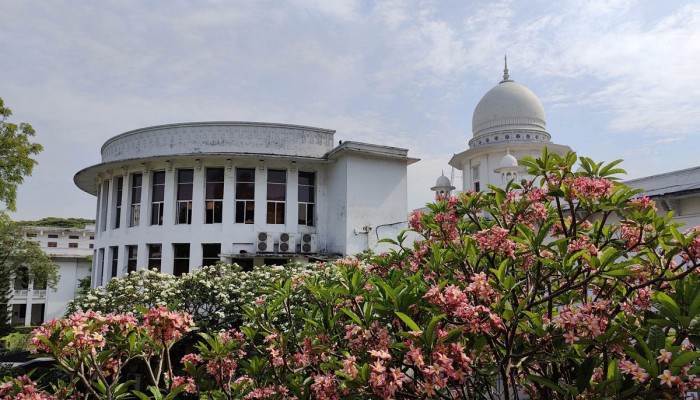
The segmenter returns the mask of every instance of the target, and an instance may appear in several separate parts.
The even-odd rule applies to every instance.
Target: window
[[[202,244],[202,254],[203,252],[202,266],[208,266],[215,265],[220,259],[219,255],[221,252],[221,243],[213,243],[211,244]]]
[[[34,238],[38,235],[35,233],[27,233],[26,236],[28,238]]]
[[[157,171],[152,173],[152,192],[151,215],[151,225],[162,225],[163,223],[164,192],[165,186],[165,171]]]
[[[140,206],[141,198],[142,178],[142,174],[133,174],[132,177],[131,198],[130,221],[130,226],[134,227],[139,225],[140,221]]]
[[[56,248],[57,246],[57,242],[48,242],[48,247],[51,248]]]
[[[224,168],[207,168],[206,171],[205,214],[205,224],[222,223],[222,213],[224,189]]]
[[[298,225],[314,226],[314,214],[315,192],[315,173],[311,172],[299,172],[298,179]]]
[[[255,169],[245,169],[241,168],[236,170],[236,184],[235,188],[236,194],[236,206],[235,223],[241,223],[250,224],[254,223],[254,207],[255,177]]]
[[[241,267],[242,271],[248,272],[253,270],[254,264],[254,260],[251,258],[235,258],[234,257],[233,262]]]
[[[267,224],[285,224],[285,219],[286,186],[286,170],[268,170],[267,189]]]
[[[78,248],[78,243],[74,243],[72,242],[71,244],[70,242],[68,247],[71,248]]]
[[[94,244],[90,243],[89,246],[90,249],[93,249],[94,248]]]
[[[118,247],[114,246],[112,246],[111,248],[110,246],[111,260],[111,277],[113,278],[117,276],[118,268]]]
[[[49,233],[48,238],[58,238],[58,235],[56,234],[50,234]]]
[[[89,238],[90,240],[94,240],[94,236],[90,236]]]
[[[100,227],[101,231],[105,231],[107,226],[107,219],[109,186],[109,181],[105,181],[102,185],[101,203],[100,216]]]
[[[479,166],[476,166],[471,168],[472,174],[473,188],[475,192],[479,192],[480,190],[479,175]]]
[[[95,274],[96,274],[96,279],[95,279],[97,286],[101,286],[103,282],[104,266],[104,248],[100,248],[98,251],[97,266]]]
[[[114,229],[120,228],[121,213],[122,207],[123,180],[123,177],[118,177],[116,180],[116,187],[114,203],[115,203],[115,212]]]
[[[193,169],[182,169],[177,171],[177,202],[176,206],[177,214],[177,224],[191,224],[192,220],[192,207],[193,185]]]
[[[161,268],[162,248],[162,244],[148,244],[149,257],[148,264],[148,269],[154,269],[160,272]]]
[[[128,260],[127,258],[127,273],[133,272],[136,271],[137,265],[137,254],[138,246],[134,245],[130,245],[126,246]]]
[[[79,238],[79,236],[77,235],[69,235],[69,239],[74,240],[78,240]]]
[[[185,244],[173,244],[174,261],[173,270],[173,276],[180,276],[184,274],[189,272],[189,266],[190,246],[189,242]]]

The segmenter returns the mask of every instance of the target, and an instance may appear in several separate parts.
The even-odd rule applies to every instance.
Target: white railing
[[[46,298],[46,291],[45,289],[43,290],[34,290],[33,293],[33,297],[36,298]]]
[[[14,290],[14,292],[13,296],[16,297],[27,297],[29,291],[25,289],[21,289],[23,290]]]

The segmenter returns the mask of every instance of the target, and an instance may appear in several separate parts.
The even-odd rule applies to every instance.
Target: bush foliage
[[[615,180],[617,162],[602,164],[572,154],[562,157],[545,153],[540,159],[523,161],[532,180],[484,193],[468,193],[436,201],[425,214],[413,214],[409,226],[422,237],[408,244],[403,235],[395,242],[397,250],[362,261],[350,257],[337,263],[270,277],[264,285],[246,287],[240,329],[203,332],[194,351],[172,365],[163,378],[153,377],[148,393],[137,396],[160,398],[185,392],[212,399],[426,399],[632,399],[685,398],[698,390],[700,330],[700,233],[695,228],[683,232],[670,215],[658,216],[653,202]],[[124,397],[130,391],[129,382],[118,383],[113,372],[100,374],[100,368],[118,371],[124,357],[143,358],[141,342],[160,340],[145,324],[105,329],[81,355],[67,356],[49,345],[59,339],[68,347],[79,336],[76,327],[49,325],[36,332],[35,340],[57,359],[70,358],[62,368],[80,367],[99,378],[90,391],[106,398]],[[179,315],[163,323],[163,330],[187,316]],[[150,297],[145,303],[153,306],[171,299]],[[226,311],[231,326],[239,322]],[[578,161],[582,169],[573,172]]]

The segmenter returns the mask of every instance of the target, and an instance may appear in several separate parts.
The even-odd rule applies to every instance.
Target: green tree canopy
[[[45,217],[41,219],[32,221],[30,220],[17,221],[17,224],[23,226],[30,226],[53,227],[68,228],[83,229],[87,225],[96,223],[94,219],[78,218]]]
[[[31,157],[44,150],[40,144],[31,142],[30,138],[35,135],[35,130],[27,123],[16,124],[6,121],[12,114],[11,110],[4,105],[4,101],[0,97],[0,201],[4,203],[7,208],[12,211],[16,211],[16,202],[17,186],[23,182],[25,176],[30,176],[37,161]]]

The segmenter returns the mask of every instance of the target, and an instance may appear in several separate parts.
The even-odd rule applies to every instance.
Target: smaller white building
[[[27,227],[27,239],[38,242],[42,251],[49,255],[54,263],[58,265],[60,279],[55,290],[42,286],[37,286],[23,274],[18,274],[15,280],[10,302],[12,313],[12,325],[36,326],[53,318],[62,317],[65,313],[68,302],[76,296],[79,288],[79,281],[90,275],[91,257],[93,252],[94,226],[87,226],[83,229],[51,227]]]

